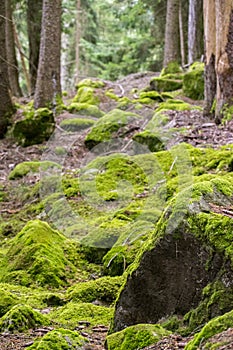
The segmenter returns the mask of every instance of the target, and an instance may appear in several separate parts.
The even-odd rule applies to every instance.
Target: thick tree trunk
[[[5,1],[0,1],[0,139],[4,136],[8,125],[10,116],[13,112],[13,106],[9,92],[10,86],[9,87],[8,72],[7,60],[6,51],[6,36],[5,38],[6,30],[6,12]]]
[[[40,49],[39,65],[35,93],[34,104],[36,109],[47,106],[56,105],[57,96],[61,96],[60,69],[61,38],[61,0],[44,0],[43,4],[42,27]]]
[[[189,0],[189,16],[188,23],[189,21],[188,30],[188,58],[189,64],[193,63],[195,60],[200,59],[202,54],[203,54],[203,0]]]
[[[216,119],[216,123],[220,121],[222,117],[222,110],[224,106],[228,107],[233,105],[233,0],[217,0],[216,3],[216,67],[217,81],[216,104],[216,111],[215,115]]]
[[[14,36],[14,28],[12,16],[12,4],[10,0],[6,1],[6,19],[7,17],[6,26],[6,50],[7,54],[8,72],[10,86],[12,95],[18,97],[22,96],[22,92],[20,88],[19,82],[19,78],[18,63],[16,57],[15,47]]]
[[[29,44],[29,66],[30,78],[31,92],[34,93],[36,84],[38,66],[39,62],[40,40],[41,30],[42,8],[43,0],[27,0],[27,25]]]
[[[204,0],[204,31],[205,53],[205,94],[204,111],[204,115],[209,115],[214,113],[211,111],[216,95],[216,74],[215,70],[216,52],[216,32],[215,9],[215,0]]]
[[[179,0],[167,0],[167,12],[166,19],[165,40],[164,59],[163,63],[165,67],[169,62],[176,61],[180,61],[180,55],[179,34]]]

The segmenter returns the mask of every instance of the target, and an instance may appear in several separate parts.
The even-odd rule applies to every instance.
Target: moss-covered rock
[[[53,113],[52,111],[46,108],[40,108],[35,111],[31,111],[27,113],[25,118],[16,122],[13,128],[13,135],[17,142],[24,147],[36,144],[39,144],[49,139],[53,132],[55,127],[55,123]]]
[[[211,320],[202,328],[200,332],[196,334],[192,340],[185,346],[185,350],[195,350],[199,349],[200,343],[203,350],[204,349],[208,349],[205,345],[208,339],[214,335],[226,330],[231,327],[232,327],[233,321],[233,311],[231,311],[221,316],[215,318]]]
[[[98,97],[96,93],[95,95],[95,89],[84,85],[79,88],[78,87],[78,91],[76,95],[73,99],[72,102],[75,103],[85,104],[94,105],[98,105],[99,103],[100,102]]]
[[[81,80],[76,86],[76,88],[80,89],[79,88],[84,86],[86,87],[97,88],[101,88],[105,86],[105,83],[103,81],[99,80],[92,80],[88,78]]]
[[[128,125],[132,124],[136,124],[143,118],[135,113],[127,112],[117,109],[115,109],[108,113],[98,121],[88,134],[85,140],[85,145],[90,149],[94,147],[100,143],[108,141],[113,138],[115,132],[115,137],[120,137],[124,135],[127,131],[129,127]],[[123,129],[121,133],[118,133],[119,129]]]
[[[195,109],[195,108],[199,109],[199,107],[195,107],[181,100],[175,99],[169,99],[165,102],[162,102],[156,110],[156,114],[157,113],[167,110],[172,110],[181,111]]]
[[[124,280],[120,277],[102,277],[95,280],[77,284],[71,287],[67,291],[67,296],[68,300],[75,302],[92,302],[97,300],[102,302],[111,303],[116,299],[118,292]]]
[[[61,122],[60,125],[64,130],[71,132],[76,132],[84,130],[91,127],[95,124],[95,121],[90,119],[84,118],[73,118],[71,119],[66,119]]]
[[[96,118],[101,118],[104,114],[97,106],[92,104],[86,103],[72,102],[67,108],[68,111],[72,113],[74,113],[78,112],[78,114],[95,117]]]
[[[139,102],[143,103],[144,99],[149,99],[149,101],[153,102],[157,101],[155,102],[163,102],[164,100],[164,98],[156,91],[149,91],[147,92],[141,92],[139,96]]]
[[[11,172],[10,171],[9,178],[11,180],[13,180],[24,177],[25,176],[30,173],[37,173],[41,171],[46,171],[50,169],[57,168],[61,168],[61,166],[57,163],[49,161],[28,161],[24,162],[17,164]]]
[[[8,291],[1,285],[0,286],[0,317],[1,317],[14,306],[19,303],[19,299],[17,296],[12,293]]]
[[[13,239],[6,254],[5,263],[1,268],[0,272],[1,276],[1,280],[7,282],[14,281],[23,285],[37,284],[38,285],[45,285],[53,287],[59,287],[65,285],[70,275],[75,272],[73,264],[68,261],[63,250],[63,245],[66,239],[63,235],[56,231],[52,230],[50,226],[46,223],[38,220],[28,222],[21,232],[16,235]]]
[[[64,306],[50,313],[49,316],[53,321],[57,322],[64,327],[68,327],[71,328],[76,327],[79,321],[85,321],[89,322],[91,326],[95,326],[101,324],[105,325],[109,325],[113,316],[113,308],[106,307],[102,306],[98,306],[91,303],[77,303],[69,302]]]
[[[171,333],[166,330],[161,326],[157,324],[153,325],[154,324],[139,324],[127,328],[119,332],[111,334],[112,335],[107,336],[106,342],[106,346],[108,350],[132,350],[141,349],[145,347],[155,343],[159,341],[162,337],[167,336]]]
[[[0,322],[0,328],[1,332],[22,332],[36,327],[42,325],[47,326],[45,325],[49,325],[50,322],[48,318],[40,313],[40,312],[33,310],[30,306],[22,305],[19,304],[12,307],[5,315],[1,317]]]
[[[154,91],[162,92],[173,91],[181,89],[183,85],[183,81],[180,79],[171,79],[164,77],[157,77],[153,78],[150,82],[150,86],[151,90],[156,90]]]
[[[82,349],[86,341],[87,340],[78,333],[79,332],[69,330],[67,329],[60,328],[55,330],[51,331],[41,338],[35,341],[33,345],[29,346],[28,349],[35,350],[71,350]]]
[[[133,140],[141,144],[148,146],[148,149],[152,152],[157,152],[163,150],[165,147],[164,143],[161,138],[158,132],[157,136],[156,133],[151,132],[148,130],[146,130],[136,134],[133,136]]]
[[[161,72],[160,76],[165,76],[169,74],[177,74],[182,73],[182,70],[178,62],[176,61],[171,61],[173,62],[169,62],[166,67],[163,68]]]
[[[183,91],[184,95],[194,100],[203,100],[204,98],[204,64],[200,64],[196,65],[195,64],[190,67],[190,68],[188,72],[184,75],[183,82]]]

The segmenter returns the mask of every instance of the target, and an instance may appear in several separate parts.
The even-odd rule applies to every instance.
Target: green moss
[[[203,100],[204,98],[204,67],[203,65],[201,65],[196,66],[191,66],[191,69],[184,75],[183,82],[183,91],[184,95],[194,100]]]
[[[31,111],[27,113],[25,118],[21,120],[16,122],[13,128],[13,135],[17,142],[24,147],[32,145],[41,143],[49,139],[53,132],[55,127],[55,123],[52,111],[46,108],[40,108],[35,111]]]
[[[173,62],[169,62],[166,67],[163,68],[161,72],[160,76],[164,76],[168,74],[171,74],[182,73],[182,70],[178,62],[176,61],[171,61]]]
[[[118,109],[115,109],[108,113],[98,121],[86,137],[85,141],[85,145],[90,149],[94,147],[100,143],[103,142],[109,141],[119,129],[125,127],[127,131],[127,125],[143,118],[134,113],[122,111]]]
[[[119,101],[120,97],[119,99],[119,96],[118,96],[111,91],[109,90],[105,92],[105,95],[111,99],[117,101]]]
[[[101,118],[104,114],[97,106],[92,104],[86,103],[72,102],[67,108],[68,111],[72,113],[78,112],[78,114],[95,117],[96,118]]]
[[[1,317],[15,305],[19,303],[19,298],[15,295],[12,293],[8,291],[3,288],[2,289],[2,285],[0,285],[0,317]]]
[[[74,271],[74,267],[66,258],[63,249],[63,245],[66,239],[59,233],[51,229],[47,223],[37,220],[28,222],[21,232],[13,239],[6,256],[5,266],[3,265],[0,272],[1,274],[1,280],[7,282],[12,281],[25,285],[34,284],[41,285],[45,285],[53,287],[59,287],[65,285],[69,277]]]
[[[85,344],[86,340],[85,338],[81,336],[78,332],[72,331],[67,329],[59,328],[48,333],[44,336],[35,341],[33,345],[29,346],[28,349],[33,350],[74,350],[81,349],[84,344]]]
[[[72,102],[75,103],[77,103],[76,102],[81,104],[98,105],[99,103],[100,102],[98,97],[95,93],[95,92],[94,88],[85,86],[80,86],[82,87],[78,88],[78,91],[76,95],[73,99]]]
[[[150,91],[146,92],[141,92],[139,96],[139,99],[142,104],[141,100],[146,99],[144,98],[151,100],[152,100],[152,102],[156,101],[159,102],[163,102],[164,100],[160,94],[158,92],[154,91]]]
[[[85,118],[74,118],[70,119],[66,119],[62,121],[60,125],[64,130],[72,132],[76,132],[81,131],[85,129],[89,128],[95,124],[95,121],[90,119]]]
[[[141,349],[154,343],[158,342],[161,338],[170,334],[171,333],[167,331],[159,325],[145,324],[139,324],[137,325],[131,326],[127,328],[122,331],[108,335],[106,341],[108,350],[132,350]]]
[[[12,332],[16,331],[18,332],[22,332],[26,330],[34,328],[41,325],[45,326],[50,324],[48,323],[50,323],[47,317],[43,315],[37,311],[33,310],[30,306],[22,305],[15,305],[3,316],[1,317],[0,322],[0,328],[1,332]]]
[[[67,291],[67,296],[68,300],[75,302],[92,302],[96,300],[108,303],[112,303],[116,298],[123,281],[121,277],[103,277],[95,280],[77,284],[71,287]]]
[[[192,340],[185,346],[185,350],[197,350],[201,343],[203,347],[204,342],[214,335],[226,330],[230,327],[232,327],[233,321],[233,311],[231,311],[221,316],[215,318],[211,320],[204,326],[200,332],[195,335],[193,340]]]
[[[174,79],[166,78],[166,76],[162,77],[157,77],[153,78],[150,82],[150,88],[156,91],[161,92],[174,91],[182,88],[183,84],[183,81],[180,79]]]
[[[16,165],[14,169],[10,172],[9,177],[10,180],[14,180],[18,178],[21,178],[25,176],[30,173],[37,173],[41,171],[46,171],[52,168],[61,168],[61,166],[57,163],[49,161],[25,161],[27,162],[23,162]]]
[[[78,87],[78,89],[84,86],[85,87],[97,88],[101,88],[105,86],[105,83],[103,81],[99,80],[93,80],[86,78],[88,79],[84,79],[79,82],[76,86],[77,89]]]
[[[161,136],[158,132],[157,134],[149,131],[150,130],[146,130],[136,134],[133,136],[133,140],[141,144],[148,146],[148,149],[152,152],[157,152],[162,150],[166,147],[165,146],[163,142],[160,137]]]
[[[113,316],[113,308],[106,307],[102,306],[97,306],[91,303],[77,303],[69,302],[64,306],[50,313],[49,316],[51,319],[59,324],[63,327],[67,327],[71,328],[76,327],[79,321],[85,321],[90,322],[90,326],[95,326],[101,324],[105,325],[109,325]]]
[[[169,100],[169,99],[165,102],[161,103],[157,109],[156,108],[156,113],[161,112],[167,110],[172,110],[181,111],[194,109],[194,107],[189,104],[184,102],[180,100],[173,100],[175,99]]]

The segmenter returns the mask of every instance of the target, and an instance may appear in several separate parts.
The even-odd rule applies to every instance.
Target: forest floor
[[[170,123],[171,128],[179,128],[184,127],[186,130],[185,134],[176,136],[170,141],[171,145],[186,142],[196,147],[211,147],[216,149],[227,144],[233,143],[233,121],[229,121],[224,125],[216,125],[213,120],[204,118],[201,111],[194,110],[190,111],[169,111]],[[12,185],[8,179],[9,172],[19,163],[25,161],[37,160],[41,159],[44,148],[40,145],[35,145],[24,148],[15,144],[12,139],[8,138],[0,141],[0,183],[5,189]],[[45,334],[51,329],[48,327],[41,327],[38,329],[32,330],[27,334],[0,334],[0,350],[15,350],[24,349],[33,344],[34,339]],[[147,73],[139,73],[130,75],[116,82],[106,82],[108,88],[112,87],[115,93],[121,97],[128,96],[132,89],[139,90],[144,88],[148,85],[151,78],[156,73],[151,72]],[[83,141],[86,133],[85,131],[78,141],[73,145],[72,150],[66,157],[64,167],[68,170],[73,169],[78,167],[89,151],[85,146]],[[156,344],[145,348],[144,350],[183,350],[190,338],[183,338],[179,335],[173,335],[163,339]],[[88,338],[88,345],[85,345],[84,349],[89,350],[93,349],[100,350],[104,349],[104,343],[107,332],[106,327],[94,327],[88,334],[83,328],[81,334]],[[233,349],[233,327],[211,338],[210,341],[214,343],[223,343],[227,344],[217,348],[221,350]],[[0,215],[4,214],[5,217],[20,210],[21,205],[20,201],[9,199],[1,203]],[[100,108],[106,112],[114,108],[114,100],[112,105],[102,102]],[[152,111],[150,106],[145,105],[139,114],[152,115]],[[57,118],[58,125],[62,119],[71,117],[71,114],[65,112]],[[38,180],[34,175],[26,178],[30,185]],[[185,102],[202,105],[200,101],[194,101],[182,98]]]

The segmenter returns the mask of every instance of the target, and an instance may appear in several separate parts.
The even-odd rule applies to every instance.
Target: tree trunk
[[[180,48],[181,58],[181,62],[182,68],[185,64],[185,46],[184,33],[183,22],[182,5],[182,0],[180,0],[179,5],[179,25],[180,43]]]
[[[222,107],[228,107],[233,105],[233,0],[217,0],[216,3],[216,70],[217,80],[216,103],[216,112],[215,114],[216,122],[220,122],[222,115]]]
[[[61,96],[60,69],[61,38],[61,0],[44,0],[43,3],[42,26],[40,49],[39,65],[36,86],[34,102],[35,108],[37,109],[41,107],[51,106],[51,104],[55,106],[57,101],[57,98]]]
[[[195,60],[200,59],[202,54],[203,54],[203,0],[189,0],[189,16],[188,23],[189,21],[188,30],[188,60],[189,64],[193,63]]]
[[[40,42],[41,26],[42,12],[42,8],[43,0],[27,0],[27,26],[29,45],[29,67],[30,77],[31,93],[34,94],[35,90],[39,60]]]
[[[22,92],[19,83],[19,78],[18,63],[16,57],[15,45],[14,38],[14,28],[12,16],[12,4],[10,0],[6,1],[6,19],[7,17],[6,26],[6,50],[7,54],[8,72],[9,81],[12,95],[17,97],[21,97],[22,96]]]
[[[0,102],[1,100],[0,107],[0,139],[4,136],[8,125],[10,116],[13,112],[13,106],[9,92],[10,87],[8,77],[8,69],[6,51],[6,12],[5,1],[0,1]]]
[[[215,70],[216,52],[216,32],[215,9],[215,0],[204,0],[204,32],[205,54],[205,92],[204,111],[204,115],[211,115],[211,111],[216,95],[216,74]]]
[[[77,0],[77,4],[76,7],[77,11],[76,18],[76,40],[75,45],[76,45],[75,64],[75,83],[77,84],[78,82],[80,70],[80,49],[81,31],[81,0]]]
[[[179,0],[167,0],[167,9],[166,20],[165,39],[164,60],[164,66],[167,66],[168,63],[174,61],[180,61],[180,56],[179,35]]]

